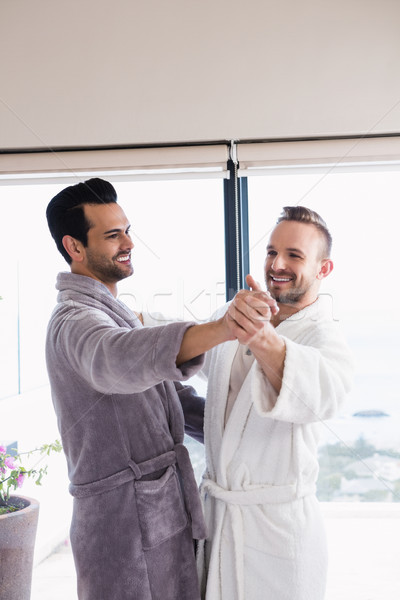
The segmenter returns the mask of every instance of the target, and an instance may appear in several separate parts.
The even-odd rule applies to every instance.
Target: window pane
[[[355,386],[351,398],[339,416],[323,425],[320,449],[321,469],[317,493],[322,500],[352,501],[400,501],[400,409],[398,380],[400,368],[400,346],[397,340],[400,333],[400,319],[397,306],[400,289],[395,262],[398,233],[400,172],[352,172],[354,173],[283,175],[250,178],[249,186],[250,269],[257,279],[264,281],[263,266],[268,236],[282,207],[286,205],[303,205],[317,211],[326,221],[333,237],[333,260],[336,267],[320,289],[331,301],[333,318],[338,319],[355,356],[356,364]]]
[[[225,273],[223,195],[223,183],[218,180],[180,180],[125,183],[116,184],[119,201],[132,225],[132,236],[135,246],[133,253],[134,275],[118,284],[121,297],[127,304],[134,302],[138,309],[149,312],[160,312],[180,319],[201,321],[207,319],[225,299]]]
[[[207,319],[225,300],[225,265],[223,199],[223,182],[217,179],[139,182],[115,184],[119,200],[132,225],[134,275],[119,284],[119,298],[134,310],[163,313],[175,319],[203,321]],[[12,186],[0,187],[0,201],[7,218],[0,240],[0,297],[0,328],[1,332],[0,357],[2,368],[0,383],[0,399],[48,384],[44,348],[47,323],[56,301],[55,279],[58,272],[70,269],[57,250],[48,230],[45,215],[46,206],[52,197],[67,185]],[[203,447],[195,441],[187,440],[198,479],[203,469]],[[192,382],[200,393],[205,393],[204,384],[195,377]]]
[[[218,307],[225,303],[225,259],[224,236],[223,183],[217,180],[203,180],[193,181],[182,180],[178,181],[162,181],[116,184],[119,200],[132,225],[134,275],[119,284],[120,298],[133,308],[151,313],[160,312],[175,319],[200,321],[207,320]],[[186,436],[185,443],[188,448],[198,483],[204,470],[204,448],[201,444]],[[194,386],[199,394],[206,394],[206,386],[200,378],[194,376],[188,383]]]
[[[0,199],[3,215],[8,215],[3,221],[2,234],[0,238],[0,295],[4,298],[0,303],[0,317],[1,339],[7,342],[0,344],[0,354],[2,369],[2,375],[0,381],[0,398],[38,387],[47,383],[44,352],[44,345],[47,323],[56,300],[55,274],[58,270],[66,268],[66,264],[56,250],[48,230],[45,212],[48,201],[64,186],[42,185],[38,186],[0,186]]]

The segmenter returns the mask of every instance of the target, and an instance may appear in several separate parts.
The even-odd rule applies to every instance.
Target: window
[[[201,321],[206,320],[220,306],[225,302],[225,262],[223,198],[221,181],[215,180],[182,181],[167,181],[124,183],[116,184],[119,200],[132,224],[132,235],[135,245],[133,252],[134,276],[119,283],[120,298],[140,310],[152,313],[159,312],[174,319]],[[185,443],[189,451],[196,478],[199,483],[204,469],[204,447],[198,442],[186,436]],[[187,383],[194,385],[199,394],[206,394],[206,387],[200,378],[195,377]]]
[[[135,247],[133,251],[134,275],[119,284],[120,298],[129,303],[130,293],[134,296],[137,308],[149,312],[161,312],[178,319],[202,321],[207,319],[225,299],[224,225],[222,183],[217,180],[191,180],[124,183],[115,184],[120,202],[130,220]]]
[[[45,212],[48,201],[64,186],[56,185],[38,185],[34,186],[4,186],[0,188],[3,217],[2,235],[0,239],[0,295],[3,299],[0,303],[0,318],[1,338],[7,342],[0,344],[0,360],[3,368],[0,383],[0,398],[17,394],[47,384],[44,351],[44,343],[48,319],[56,300],[55,273],[59,270],[65,270],[66,264],[56,250],[54,243],[48,231]]]
[[[208,318],[225,300],[225,271],[223,185],[220,179],[119,182],[115,184],[119,201],[132,225],[134,276],[119,283],[119,297],[132,309],[169,315],[174,319],[202,321]],[[0,399],[19,394],[48,385],[44,348],[47,323],[56,301],[55,279],[58,272],[68,270],[68,266],[57,250],[48,230],[45,215],[46,207],[51,198],[67,184],[60,185],[43,185],[5,186],[1,188],[1,197],[7,211],[7,220],[0,243],[1,296],[0,307],[0,326],[4,343],[0,345],[0,358],[3,368],[0,383]],[[204,447],[190,438],[186,438],[197,479],[200,479],[204,466]],[[40,393],[41,427],[46,428],[46,413],[50,422],[54,417],[48,393]],[[192,382],[200,393],[205,393],[204,383],[195,377]],[[47,439],[44,431],[42,439]]]
[[[318,172],[304,167],[300,173],[282,169],[271,174],[248,177],[250,271],[258,280],[263,281],[263,265],[268,235],[282,207],[287,204],[303,204],[318,211],[326,220],[334,238],[333,256],[335,268],[320,290],[331,304],[333,318],[338,319],[357,360],[355,386],[350,400],[339,416],[323,425],[320,452],[321,469],[318,493],[321,500],[399,501],[400,491],[400,450],[398,435],[400,413],[397,390],[400,352],[397,337],[400,332],[400,319],[396,308],[398,289],[395,259],[397,231],[397,193],[400,183],[400,173],[396,170],[370,170],[353,167],[346,172]],[[119,200],[131,222],[135,246],[133,254],[135,274],[119,285],[120,298],[133,308],[154,313],[160,312],[173,318],[202,321],[225,302],[224,227],[222,183],[216,179],[181,179],[183,180],[115,182]],[[47,229],[45,210],[49,199],[65,186],[61,184],[3,186],[0,193],[8,215],[0,244],[1,289],[0,318],[2,337],[8,343],[0,345],[2,372],[0,399],[47,385],[44,357],[44,341],[47,322],[56,298],[54,283],[57,271],[69,268],[56,249]],[[203,450],[195,460],[198,478],[203,467]],[[204,385],[195,379],[200,394],[205,392]]]
[[[127,304],[140,310],[168,313],[175,318],[190,320],[205,320],[225,298],[223,212],[222,182],[216,179],[158,181],[115,184],[121,205],[131,220],[134,244],[133,259],[135,267],[135,276],[122,282],[119,288],[120,296]],[[68,270],[68,266],[57,250],[48,230],[45,215],[47,203],[64,185],[7,186],[1,187],[1,195],[7,211],[7,220],[0,243],[1,288],[0,317],[2,336],[8,342],[0,346],[2,369],[0,398],[29,390],[47,383],[44,353],[44,345],[47,323],[56,300],[55,279],[58,270]]]
[[[382,584],[379,573],[385,573],[385,591],[393,586],[393,599],[398,591],[396,533],[399,521],[395,503],[399,498],[399,426],[398,389],[400,319],[396,310],[398,289],[395,258],[397,230],[397,192],[400,182],[400,173],[396,171],[371,171],[352,168],[348,172],[323,174],[304,168],[300,174],[283,166],[270,175],[248,176],[250,271],[261,281],[268,234],[283,205],[303,204],[317,210],[326,220],[333,234],[335,269],[321,288],[332,306],[332,315],[339,320],[355,356],[357,372],[353,394],[341,414],[323,426],[320,450],[321,474],[318,493],[324,504],[330,542],[332,596],[346,594],[351,583],[362,592]],[[115,182],[120,202],[132,224],[135,274],[119,285],[120,299],[139,310],[168,313],[173,318],[204,320],[225,301],[225,250],[222,182],[215,179],[199,179],[123,182]],[[0,249],[0,336],[8,342],[0,345],[0,360],[3,368],[0,383],[0,401],[9,395],[3,434],[23,441],[25,450],[47,439],[52,428],[46,419],[55,420],[49,396],[42,393],[42,386],[48,386],[44,360],[44,339],[47,322],[56,298],[54,283],[57,271],[69,268],[56,249],[47,229],[45,209],[50,198],[69,183],[64,180],[58,183],[0,187],[4,218]],[[43,506],[42,529],[53,532],[58,514],[51,516],[45,487],[30,491],[27,483],[25,494],[39,496]],[[60,479],[52,487],[52,495],[58,490],[57,506],[69,500],[63,469],[65,460],[61,457],[60,469],[51,469],[47,486],[57,475]],[[203,446],[185,438],[198,481],[204,468]],[[18,420],[7,418],[15,413],[14,395],[36,388],[37,392],[20,396],[26,418]],[[359,540],[376,539],[376,552]],[[353,502],[349,512],[346,500],[375,501],[372,505]],[[367,410],[377,410],[389,416],[364,416]],[[62,514],[68,514],[70,504],[65,504]],[[206,390],[196,381],[200,394]]]
[[[345,173],[308,173],[305,168],[301,174],[287,173],[253,177],[248,179],[250,270],[258,280],[264,281],[263,266],[268,235],[284,205],[303,205],[317,211],[326,221],[333,237],[333,259],[335,267],[331,275],[322,283],[321,291],[332,306],[332,318],[339,320],[354,355],[356,363],[355,386],[349,401],[337,418],[323,424],[319,458],[321,470],[318,485],[318,495],[321,500],[348,501],[400,501],[400,445],[399,441],[400,413],[398,382],[400,371],[400,346],[397,340],[400,333],[400,317],[397,309],[399,289],[396,261],[398,233],[400,171],[359,171],[355,168]]]

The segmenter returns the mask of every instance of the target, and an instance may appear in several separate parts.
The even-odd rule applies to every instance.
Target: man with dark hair
[[[93,205],[117,203],[117,194],[112,184],[99,178],[94,178],[87,181],[64,189],[58,194],[53,199],[47,207],[46,215],[50,231],[58,249],[68,264],[72,264],[72,259],[63,244],[63,239],[65,235],[69,235],[78,240],[86,247],[88,242],[87,235],[90,228],[90,223],[85,215],[84,205]]]
[[[232,338],[226,316],[208,324],[176,323],[148,328],[117,298],[117,282],[132,274],[130,225],[117,200],[113,185],[100,179],[92,179],[63,190],[52,199],[47,208],[48,225],[58,248],[70,266],[71,272],[60,273],[57,278],[58,302],[49,322],[46,345],[46,357],[53,400],[68,466],[71,493],[74,497],[71,540],[77,575],[79,600],[196,600],[199,596],[193,541],[205,537],[205,527],[197,488],[187,451],[183,444],[184,423],[181,405],[190,407],[194,393],[191,387],[172,382],[184,381],[200,369],[205,351],[217,344]],[[202,419],[202,403],[193,417],[194,425]]]
[[[207,470],[201,487],[209,536],[200,546],[198,556],[199,573],[203,583],[203,597],[207,600],[323,600],[326,582],[327,556],[324,529],[316,497],[318,424],[336,414],[351,387],[352,377],[352,362],[348,349],[333,319],[331,306],[326,306],[319,296],[320,284],[334,267],[330,257],[331,237],[325,223],[318,214],[304,207],[286,207],[270,235],[265,263],[266,288],[277,302],[279,312],[272,311],[270,302],[250,274],[247,279],[250,290],[241,290],[229,305],[218,312],[216,318],[226,314],[234,339],[207,352],[204,372],[209,375],[204,428]]]

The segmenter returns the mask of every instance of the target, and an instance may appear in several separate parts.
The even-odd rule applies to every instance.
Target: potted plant
[[[20,488],[26,478],[33,478],[36,484],[40,486],[43,477],[47,471],[47,466],[27,468],[22,464],[23,456],[27,458],[37,452],[41,458],[53,451],[60,452],[62,448],[60,441],[56,441],[31,451],[17,454],[9,454],[5,445],[0,445],[0,588],[0,597],[9,600],[30,600],[34,546],[39,512],[39,503],[34,499],[18,495],[12,495],[10,491],[15,491]]]

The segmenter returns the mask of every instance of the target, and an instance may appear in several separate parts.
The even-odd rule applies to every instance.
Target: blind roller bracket
[[[238,164],[237,153],[237,145],[235,141],[233,140],[231,140],[230,145],[230,149],[229,156],[231,161],[236,165]]]

